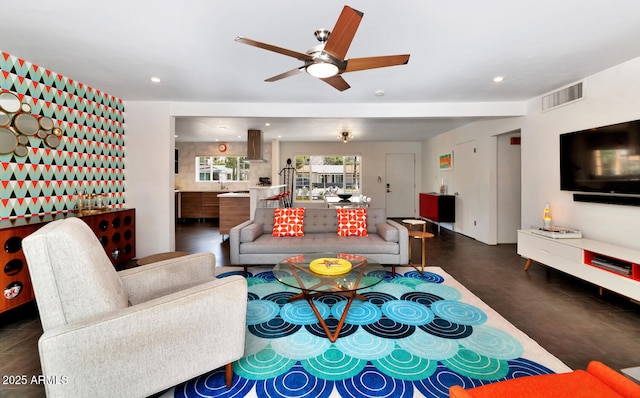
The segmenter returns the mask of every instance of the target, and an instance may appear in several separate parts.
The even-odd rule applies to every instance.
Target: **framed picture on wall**
[[[453,151],[439,155],[439,170],[444,171],[453,170]]]

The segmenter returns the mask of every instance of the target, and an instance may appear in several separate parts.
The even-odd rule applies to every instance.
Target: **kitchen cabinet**
[[[221,235],[228,235],[231,228],[245,221],[250,220],[250,198],[248,194],[240,194],[228,193],[219,195],[220,205],[220,217],[219,226]]]
[[[215,191],[184,191],[178,193],[178,219],[196,219],[219,218],[219,202],[218,195],[223,192]]]

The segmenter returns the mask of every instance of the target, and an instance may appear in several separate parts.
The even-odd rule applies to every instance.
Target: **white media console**
[[[636,300],[640,300],[640,250],[631,249],[597,241],[582,238],[576,239],[555,239],[535,234],[530,230],[518,230],[517,253],[528,260],[525,266],[525,271],[533,260],[594,284],[600,287]]]

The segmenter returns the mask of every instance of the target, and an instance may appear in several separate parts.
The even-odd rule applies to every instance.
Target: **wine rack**
[[[47,223],[55,220],[73,216],[81,218],[93,231],[101,243],[107,255],[116,269],[133,259],[135,255],[135,209],[109,209],[88,214],[76,213],[71,213],[42,216],[3,221],[0,224],[0,241],[2,248],[0,255],[0,263],[3,269],[0,275],[0,285],[3,291],[3,295],[0,299],[0,313],[34,300],[34,296],[27,265],[22,249],[22,240],[29,235]]]

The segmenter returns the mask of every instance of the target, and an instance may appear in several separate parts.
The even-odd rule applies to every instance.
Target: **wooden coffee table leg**
[[[353,297],[349,297],[346,306],[333,334],[332,334],[327,325],[325,321],[321,316],[319,312],[313,303],[312,299],[308,299],[308,301],[317,318],[319,322],[326,334],[329,340],[333,343],[337,340],[343,326],[349,309],[353,301]]]

